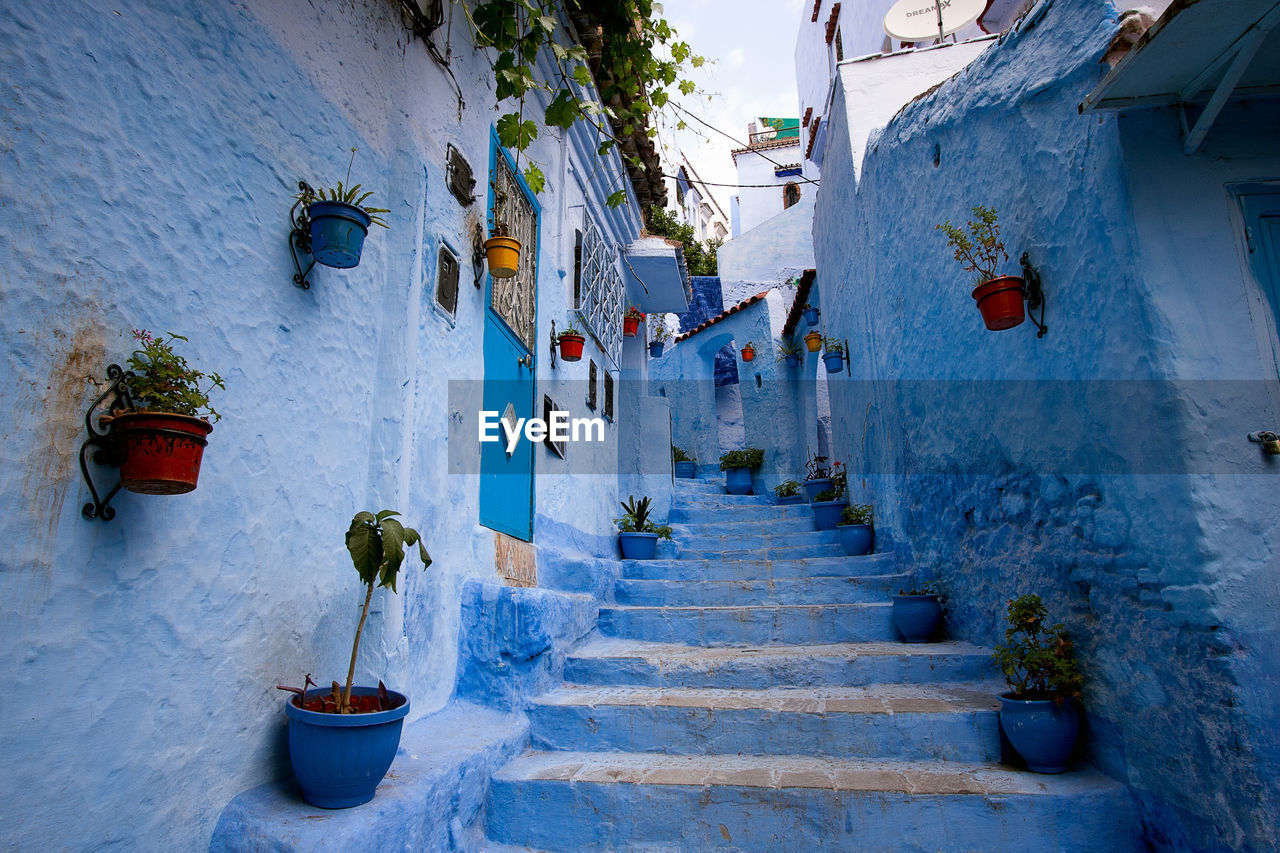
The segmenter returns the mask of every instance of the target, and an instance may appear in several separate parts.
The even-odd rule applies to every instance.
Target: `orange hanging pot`
[[[206,420],[181,414],[150,412],[120,414],[111,420],[111,433],[118,439],[122,454],[120,469],[121,487],[136,493],[158,495],[173,495],[187,493],[196,488],[207,435],[212,431],[212,425]]]
[[[628,317],[624,317],[624,336],[629,337],[634,337],[638,333],[639,319]]]
[[[514,238],[506,236],[492,236],[484,244],[487,262],[490,274],[496,278],[511,278],[517,273],[521,243]]]
[[[561,359],[567,362],[575,362],[581,360],[585,341],[585,336],[565,332],[558,337],[558,342]]]
[[[822,335],[816,330],[805,335],[804,339],[808,352],[815,353],[821,349],[822,341]]]
[[[987,329],[997,331],[1015,327],[1024,321],[1024,278],[1016,276],[1002,276],[984,282],[971,292],[978,306]]]
[[[752,362],[755,356],[755,350],[749,346],[742,349],[741,353],[743,362]]]

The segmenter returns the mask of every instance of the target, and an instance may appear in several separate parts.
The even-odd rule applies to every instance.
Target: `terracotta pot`
[[[633,337],[638,333],[639,320],[638,318],[624,317],[624,336],[629,337]]]
[[[486,241],[484,245],[490,275],[496,278],[507,278],[512,277],[517,273],[521,243],[514,238],[503,236],[493,236]]]
[[[754,360],[755,353],[754,349],[750,347],[745,347],[741,352],[743,362],[750,362]]]
[[[212,431],[212,424],[199,418],[169,413],[137,412],[116,416],[111,422],[111,433],[119,439],[122,456],[120,471],[122,488],[138,493],[158,495],[184,494],[196,488],[207,435]]]
[[[820,333],[816,332],[809,332],[804,338],[808,352],[815,353],[821,349],[822,341],[822,337]]]
[[[585,341],[585,337],[580,335],[574,334],[564,333],[559,336],[558,341],[561,359],[567,362],[575,362],[580,360],[582,356]]]
[[[986,281],[973,290],[972,295],[977,303],[987,329],[997,331],[1015,327],[1024,321],[1023,291],[1024,279],[1016,276],[1004,276]]]

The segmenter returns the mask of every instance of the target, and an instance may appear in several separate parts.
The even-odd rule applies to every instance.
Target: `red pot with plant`
[[[972,208],[974,218],[969,220],[964,228],[954,226],[948,221],[935,226],[946,234],[949,246],[954,249],[954,256],[964,270],[978,274],[978,285],[971,291],[987,329],[997,331],[1015,327],[1024,321],[1024,280],[1017,276],[1000,276],[997,271],[998,264],[1008,260],[1008,254],[1000,238],[997,212],[992,208],[977,206]]]
[[[578,332],[572,324],[556,337],[561,359],[567,362],[575,362],[581,360],[585,341],[585,337]]]
[[[629,337],[634,337],[638,332],[639,325],[645,318],[644,313],[639,311],[636,306],[630,306],[624,316],[624,336]]]
[[[743,362],[750,362],[754,360],[755,355],[755,351],[753,343],[749,341],[741,350],[741,354]]]

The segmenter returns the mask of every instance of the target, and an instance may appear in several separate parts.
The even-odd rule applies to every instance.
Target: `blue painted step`
[[[1053,777],[1013,771],[990,765],[949,762],[859,761],[800,756],[673,756],[621,753],[533,752],[511,763],[494,775],[487,813],[488,836],[501,842],[533,844],[550,851],[591,851],[616,849],[822,851],[944,851],[1118,853],[1141,850],[1134,808],[1125,787],[1090,769]]]
[[[687,507],[678,505],[671,510],[670,519],[672,523],[691,523],[718,524],[748,521],[765,522],[779,520],[806,518],[812,521],[813,515],[812,510],[806,505],[796,505],[780,506],[772,505],[729,507]]]
[[[643,561],[623,560],[622,577],[632,579],[698,580],[705,579],[754,580],[776,578],[795,578],[829,576],[849,576],[898,575],[898,561],[892,553],[883,553],[850,558],[846,555],[775,560],[754,558],[745,560],[727,561],[715,558],[697,559],[677,559],[671,558]]]
[[[960,642],[911,645],[895,642],[787,646],[780,645],[751,648],[708,648],[597,636],[573,652],[565,661],[564,678],[569,684],[759,689],[778,686],[855,686],[879,683],[986,681],[997,675],[988,649]]]
[[[731,579],[687,580],[640,580],[622,579],[614,584],[617,604],[645,606],[687,605],[692,606],[732,606],[778,604],[823,604],[882,601],[909,581],[907,574],[864,577],[837,576],[747,580]]]
[[[699,550],[769,548],[822,544],[839,544],[839,533],[835,530],[814,530],[811,521],[807,527],[802,526],[778,529],[771,526],[751,532],[747,530],[737,531],[726,531],[700,526],[692,529],[687,526],[673,527],[673,540],[680,549]]]
[[[826,605],[768,605],[737,607],[641,607],[609,606],[600,608],[598,628],[602,634],[669,643],[685,643],[697,645],[735,645],[833,643],[888,640],[896,637],[891,621],[891,602]]]
[[[901,759],[980,762],[1000,759],[997,695],[1005,688],[1002,683],[925,686],[876,684],[870,687],[778,688],[761,690],[631,687],[572,687],[541,696],[529,710],[533,748],[543,750],[647,752],[681,755],[806,755],[869,759]]]

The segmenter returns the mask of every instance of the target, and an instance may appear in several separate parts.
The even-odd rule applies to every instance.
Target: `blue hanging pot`
[[[823,355],[823,359],[828,373],[837,373],[843,370],[843,353],[839,352],[831,352]]]
[[[662,356],[664,349],[665,343],[661,341],[654,341],[649,343],[649,353],[652,358],[658,358]]]
[[[808,327],[815,327],[819,324],[820,311],[816,308],[808,308],[802,314]]]
[[[787,355],[785,359],[786,367],[793,369],[799,367],[801,362],[799,355]]]
[[[310,221],[311,253],[317,263],[334,268],[345,269],[359,265],[363,244],[372,219],[359,207],[341,202],[326,201],[311,203],[306,211]]]

